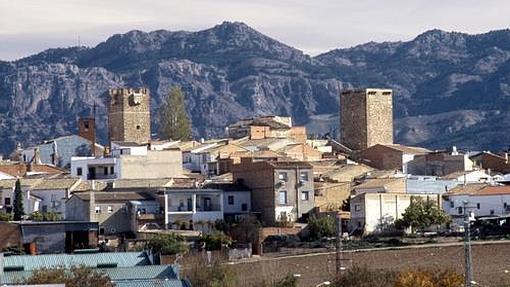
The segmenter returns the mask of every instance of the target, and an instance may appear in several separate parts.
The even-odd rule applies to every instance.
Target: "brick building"
[[[383,170],[398,170],[407,173],[407,163],[414,159],[415,156],[430,153],[431,151],[427,149],[418,147],[411,147],[395,144],[378,144],[368,148],[360,153],[360,157],[363,159],[363,163],[375,168]]]
[[[295,221],[302,217],[314,208],[314,196],[313,175],[312,166],[306,162],[292,161],[254,161],[250,158],[241,158],[241,162],[232,166],[233,182],[245,185],[252,190],[252,211],[261,213],[261,219],[267,224],[273,224],[280,221]]]
[[[109,93],[108,118],[109,136],[110,141],[145,143],[149,142],[151,137],[150,102],[149,90],[146,88],[131,89],[123,88],[117,89],[110,89]]]
[[[340,98],[341,120],[340,126],[341,128],[341,143],[353,150],[363,150],[376,144],[393,144],[393,118],[392,95],[392,90],[388,89],[359,89],[357,90],[347,90],[342,92]]]

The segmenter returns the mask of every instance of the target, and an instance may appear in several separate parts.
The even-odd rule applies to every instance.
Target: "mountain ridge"
[[[0,62],[0,153],[7,154],[19,140],[26,146],[60,135],[76,132],[76,117],[89,115],[95,102],[98,106],[99,140],[106,142],[106,92],[108,88],[127,86],[145,86],[150,88],[152,96],[153,132],[158,128],[157,109],[171,85],[181,85],[186,93],[187,109],[192,119],[195,137],[224,136],[224,126],[243,117],[265,114],[292,115],[298,125],[312,122],[315,115],[338,114],[339,91],[345,88],[370,86],[393,88],[397,141],[406,144],[424,145],[433,148],[455,144],[472,149],[505,148],[504,142],[510,139],[503,131],[497,131],[479,144],[469,138],[470,132],[478,132],[493,125],[503,129],[510,126],[507,107],[510,103],[510,29],[498,30],[476,35],[431,29],[408,41],[367,43],[348,48],[330,50],[314,57],[261,33],[241,22],[225,22],[211,28],[195,32],[159,30],[148,32],[135,30],[122,34],[115,34],[94,47],[54,48],[10,62]],[[338,129],[337,123],[330,123],[330,130]],[[452,125],[463,120],[470,123]],[[421,117],[424,122],[416,122]]]

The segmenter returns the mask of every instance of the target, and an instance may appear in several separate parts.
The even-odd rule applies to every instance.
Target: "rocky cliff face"
[[[106,140],[106,109],[104,104],[107,88],[125,86],[149,86],[152,95],[153,131],[158,130],[157,109],[172,84],[182,86],[186,93],[187,108],[193,122],[195,137],[224,136],[224,126],[240,118],[260,114],[292,115],[297,124],[313,123],[318,115],[332,115],[338,112],[338,96],[342,88],[356,86],[391,87],[395,93],[396,134],[398,142],[437,147],[455,144],[469,148],[506,148],[505,140],[510,138],[504,130],[510,126],[508,107],[510,101],[510,30],[498,31],[480,35],[470,35],[431,30],[408,42],[382,43],[370,43],[347,49],[338,49],[312,58],[295,49],[263,35],[244,24],[226,22],[210,29],[193,33],[185,32],[156,31],[148,33],[136,31],[114,36],[93,48],[52,49],[14,62],[0,62],[0,153],[8,153],[18,141],[26,145],[76,131],[77,117],[91,114],[95,102],[98,106],[99,139]],[[338,125],[336,120],[326,121],[327,127]],[[482,141],[476,133],[484,135]]]

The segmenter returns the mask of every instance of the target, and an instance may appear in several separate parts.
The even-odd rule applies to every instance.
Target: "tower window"
[[[138,130],[140,130],[141,126],[139,125],[137,125],[136,128]]]

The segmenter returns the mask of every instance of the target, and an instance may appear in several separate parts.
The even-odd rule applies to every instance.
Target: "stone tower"
[[[79,118],[78,123],[78,135],[92,142],[95,142],[96,138],[96,134],[95,129],[96,129],[95,124],[95,119],[91,117],[87,117],[85,118]]]
[[[150,141],[151,136],[150,101],[149,90],[146,88],[129,89],[125,88],[109,89],[108,121],[110,142],[115,141],[146,143]]]
[[[340,101],[341,111],[341,143],[353,150],[363,150],[371,146],[378,144],[393,144],[393,120],[392,89],[374,89],[370,88],[368,89],[346,90],[341,93]]]

